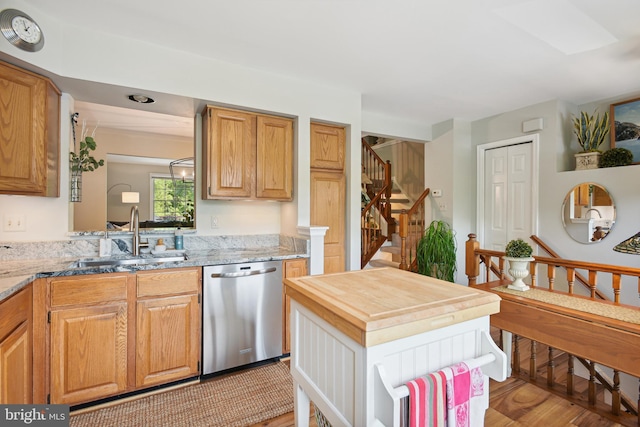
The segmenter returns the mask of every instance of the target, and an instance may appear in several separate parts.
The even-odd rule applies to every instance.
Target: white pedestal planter
[[[508,272],[514,280],[507,288],[520,291],[525,291],[530,289],[530,287],[524,283],[523,279],[529,275],[529,270],[528,266],[529,262],[536,260],[532,257],[524,258],[514,258],[505,256],[502,258],[509,262],[509,267]]]

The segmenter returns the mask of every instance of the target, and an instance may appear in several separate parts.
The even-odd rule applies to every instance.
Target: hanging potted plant
[[[531,256],[533,251],[531,246],[521,238],[509,241],[505,248],[505,256],[502,257],[509,262],[509,267],[508,271],[512,278],[514,279],[512,283],[507,288],[522,291],[530,290],[530,287],[524,283],[523,279],[529,275],[528,263],[536,259]]]
[[[445,221],[431,221],[431,223],[418,243],[416,252],[418,268],[418,273],[454,283],[456,268],[456,246],[455,233]]]
[[[72,125],[74,141],[74,151],[70,151],[70,169],[71,175],[70,202],[81,202],[82,180],[82,173],[92,171],[105,164],[103,159],[97,160],[90,153],[97,148],[97,143],[93,137],[97,128],[93,132],[91,136],[86,136],[85,124],[83,122],[82,136],[77,153],[75,151],[76,146],[75,135],[75,125],[77,122],[78,113],[72,114]]]
[[[579,117],[574,116],[572,121],[573,125],[573,133],[577,136],[578,142],[582,150],[575,155],[576,161],[576,170],[592,169],[598,168],[601,152],[599,148],[605,140],[609,132],[610,123],[609,122],[609,112],[607,111],[601,116],[595,113],[591,115],[585,112],[581,112]]]

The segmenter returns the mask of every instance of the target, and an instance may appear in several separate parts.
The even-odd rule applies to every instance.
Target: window
[[[159,176],[152,176],[153,212],[153,220],[165,222],[174,221],[182,222],[186,226],[193,226],[194,210],[194,184],[193,179],[182,178],[173,180],[169,177]]]

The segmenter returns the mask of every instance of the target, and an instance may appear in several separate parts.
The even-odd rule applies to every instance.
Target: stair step
[[[390,200],[391,203],[398,203],[409,204],[410,202],[410,200],[406,198],[393,198],[393,196]]]
[[[368,262],[371,267],[386,267],[399,268],[399,263],[393,261],[382,259],[374,259]]]
[[[382,253],[383,252],[400,255],[401,249],[399,246],[384,246],[379,249]]]

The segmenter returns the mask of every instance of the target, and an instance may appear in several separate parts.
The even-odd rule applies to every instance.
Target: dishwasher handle
[[[256,275],[264,274],[276,271],[276,267],[271,267],[269,268],[254,270],[234,272],[212,273],[211,276],[213,278],[235,278]]]

